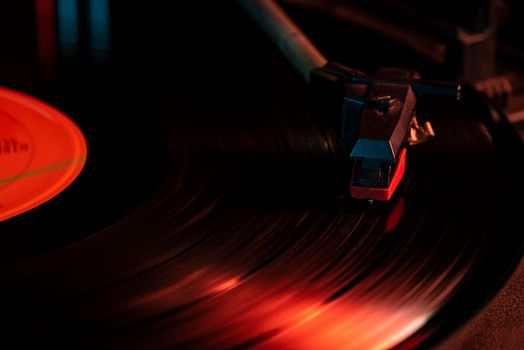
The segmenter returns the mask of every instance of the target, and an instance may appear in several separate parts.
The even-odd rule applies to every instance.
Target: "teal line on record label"
[[[23,179],[40,175],[45,174],[68,167],[74,165],[80,164],[83,166],[86,160],[86,156],[82,156],[55,163],[39,168],[34,169],[27,171],[21,173],[16,175],[3,178],[0,178],[0,185],[17,181]]]

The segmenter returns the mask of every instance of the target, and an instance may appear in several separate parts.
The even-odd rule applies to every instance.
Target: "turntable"
[[[46,346],[75,348],[200,349],[336,349],[427,348],[450,349],[519,349],[523,343],[522,256],[524,246],[522,80],[520,46],[510,34],[522,10],[516,2],[473,1],[459,5],[449,1],[423,7],[413,1],[293,0],[281,1],[259,0],[198,4],[187,2],[121,3],[105,1],[34,0],[0,5],[0,155],[1,305],[6,321],[1,334],[6,347]]]

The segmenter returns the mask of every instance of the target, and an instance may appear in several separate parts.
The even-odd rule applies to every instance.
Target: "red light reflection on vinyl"
[[[404,214],[404,209],[405,205],[404,198],[400,197],[398,201],[395,203],[393,208],[389,214],[387,218],[386,224],[385,233],[389,233],[391,232],[397,227],[401,220]]]
[[[132,303],[133,309],[142,317],[146,314],[154,315],[160,310],[182,310],[158,327],[163,330],[159,338],[170,338],[173,343],[166,343],[166,347],[175,344],[188,344],[196,340],[207,342],[210,348],[228,348],[240,345],[263,349],[383,349],[395,346],[419,330],[446,299],[463,277],[461,273],[455,274],[448,270],[444,271],[427,285],[395,285],[387,292],[370,292],[369,288],[376,280],[371,279],[331,302],[322,287],[313,285],[309,288],[266,276],[262,281],[259,277],[242,279],[210,268],[201,268],[158,291],[147,293]],[[455,276],[449,281],[450,274]]]

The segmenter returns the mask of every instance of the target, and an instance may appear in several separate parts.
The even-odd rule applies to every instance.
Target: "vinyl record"
[[[408,149],[406,173],[391,202],[356,200],[347,197],[350,169],[345,148],[331,127],[329,118],[314,106],[303,83],[283,59],[235,6],[229,5],[232,20],[226,23],[213,11],[202,11],[199,3],[189,12],[179,10],[180,2],[163,5],[112,4],[113,15],[99,18],[113,20],[94,36],[84,26],[91,17],[82,12],[78,42],[62,42],[60,59],[54,67],[56,76],[36,85],[24,84],[19,75],[10,86],[34,95],[67,114],[84,134],[90,150],[83,172],[63,192],[39,206],[1,223],[0,307],[7,322],[0,332],[3,340],[23,346],[147,349],[241,349],[424,348],[437,344],[489,301],[509,275],[522,255],[524,225],[517,219],[523,211],[522,143],[504,117],[468,88],[462,102],[437,97],[420,99],[416,115],[433,123],[436,139]],[[391,55],[379,55],[385,46],[362,35],[355,38],[358,51],[345,52],[336,34],[323,43],[349,65],[368,70],[393,62],[403,66],[418,65],[436,76],[441,72],[409,52],[391,50]],[[110,31],[113,47],[96,46],[90,38],[107,39]],[[186,34],[200,24],[208,31]]]
[[[335,348],[380,348],[426,341],[471,313],[497,289],[521,250],[522,238],[510,219],[517,215],[519,180],[514,168],[519,155],[506,145],[514,135],[501,133],[500,126],[490,125],[487,109],[468,102],[459,105],[441,100],[425,102],[431,109],[420,108],[420,113],[430,112],[439,138],[409,151],[407,177],[392,202],[372,202],[338,198],[337,191],[347,185],[342,146],[321,119],[313,118],[307,123],[290,120],[268,131],[258,125],[268,111],[255,111],[250,122],[234,129],[216,122],[212,129],[171,121],[168,139],[170,165],[160,190],[141,207],[113,225],[80,242],[44,256],[23,261],[2,272],[7,314],[11,321],[5,333],[23,340],[62,342],[84,339],[86,346],[153,348]],[[500,191],[496,183],[515,183],[514,191]],[[481,283],[486,286],[481,293],[467,294]]]

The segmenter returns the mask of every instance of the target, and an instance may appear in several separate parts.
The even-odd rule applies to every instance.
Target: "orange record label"
[[[49,200],[65,189],[79,175],[86,161],[87,149],[85,138],[79,128],[63,113],[39,100],[15,91],[0,86],[0,222],[29,210]]]

